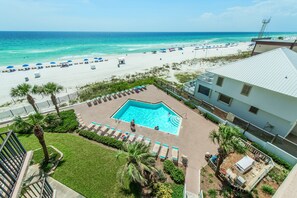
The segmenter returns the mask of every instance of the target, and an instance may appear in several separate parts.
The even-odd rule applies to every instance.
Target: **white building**
[[[286,48],[280,48],[242,60],[211,70],[204,74],[198,77],[194,94],[198,99],[203,100],[209,103],[248,121],[261,128],[272,133],[285,137],[291,133],[297,136],[297,127],[296,123],[297,117],[297,53]]]

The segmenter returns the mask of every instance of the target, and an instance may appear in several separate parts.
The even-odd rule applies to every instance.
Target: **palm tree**
[[[60,93],[63,89],[63,87],[62,86],[57,84],[53,82],[50,82],[42,86],[41,91],[43,93],[46,95],[50,95],[51,97],[52,102],[54,105],[58,115],[60,118],[60,113],[59,108],[57,102],[56,94]]]
[[[44,155],[44,163],[47,164],[49,160],[49,156],[46,144],[44,138],[44,133],[43,128],[44,126],[48,126],[54,124],[56,124],[59,120],[59,118],[58,117],[53,115],[54,114],[50,114],[47,116],[43,116],[42,114],[36,113],[37,114],[33,114],[29,115],[28,119],[26,120],[23,119],[19,116],[14,119],[13,128],[19,131],[23,129],[28,129],[28,128],[32,129],[32,130],[34,134],[37,138],[42,147]]]
[[[36,106],[34,98],[29,94],[34,92],[32,92],[32,86],[26,83],[24,83],[19,85],[15,88],[12,88],[10,93],[11,97],[26,97],[28,102],[33,108],[36,113],[38,113],[38,110]]]
[[[238,129],[230,126],[220,125],[218,131],[213,130],[210,134],[209,138],[214,142],[212,143],[218,144],[219,148],[218,149],[218,158],[216,170],[216,176],[219,176],[220,167],[222,164],[224,160],[228,155],[229,153],[234,152],[240,153],[243,154],[245,153],[247,149],[244,144],[243,144],[239,138],[240,137],[240,133]]]
[[[148,180],[149,180],[151,175],[156,172],[155,163],[155,158],[150,154],[148,146],[142,143],[137,142],[132,144],[125,143],[124,146],[123,151],[119,151],[117,155],[117,160],[120,156],[124,156],[126,162],[119,170],[118,174],[120,183],[123,185],[125,180],[125,178],[127,178],[129,182],[134,182],[139,184],[143,186],[148,184]]]

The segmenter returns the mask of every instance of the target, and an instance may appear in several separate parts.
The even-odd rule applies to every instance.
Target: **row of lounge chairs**
[[[92,100],[90,100],[86,102],[89,108],[90,107],[93,105],[97,105],[100,104],[104,102],[111,101],[109,100],[120,98],[129,95],[133,94],[138,93],[147,89],[146,86],[137,86],[137,87],[119,92],[111,94],[110,94],[96,98]]]
[[[161,143],[157,141],[156,141],[151,152],[155,157],[159,156],[160,159],[163,160],[167,159],[168,154],[169,150],[169,146],[166,144],[162,144],[161,146]],[[174,146],[172,146],[172,161],[176,163],[178,163],[179,153],[179,148]]]
[[[106,124],[104,125],[100,123],[94,122],[90,123],[87,127],[85,124],[80,115],[81,114],[77,114],[77,117],[81,128],[89,130],[94,132],[98,134],[98,135],[107,136],[117,139],[121,141],[125,141],[129,143],[138,142],[143,142],[145,145],[150,146],[151,142],[150,138],[146,138],[142,135],[138,135],[136,138],[136,134],[128,132],[122,132],[122,130],[118,129],[117,129]],[[169,146],[166,144],[161,144],[160,142],[156,141],[151,151],[152,155],[156,157],[159,156],[160,160],[164,160],[168,158]],[[171,155],[172,153],[171,158],[173,162],[178,163],[179,155],[179,148],[174,146],[172,146]]]

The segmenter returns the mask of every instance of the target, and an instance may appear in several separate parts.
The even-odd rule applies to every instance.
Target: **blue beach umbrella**
[[[94,59],[98,59],[96,56]]]
[[[28,65],[30,64],[24,64],[21,66],[26,67],[30,66]]]
[[[35,65],[42,65],[42,63],[38,63]]]
[[[87,57],[86,59],[85,57],[84,61],[88,61]]]
[[[100,57],[101,58],[97,58],[100,60],[104,59]]]
[[[69,63],[73,61],[71,60],[66,61]]]
[[[14,66],[8,66],[5,68],[10,69],[14,68]]]
[[[56,64],[56,62],[50,62],[50,64]]]

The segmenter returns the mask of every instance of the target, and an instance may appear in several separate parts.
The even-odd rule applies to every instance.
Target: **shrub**
[[[79,133],[79,135],[91,140],[93,140],[95,141],[111,147],[118,149],[122,149],[123,145],[123,142],[113,138],[106,136],[102,136],[98,135],[94,132],[89,131],[85,130],[81,130]]]
[[[184,101],[184,104],[191,108],[191,109],[195,109],[197,107],[189,101]]]
[[[208,192],[209,197],[214,198],[218,197],[217,196],[217,191],[214,189],[209,189]]]
[[[265,193],[270,194],[268,195],[273,195],[275,193],[275,189],[272,187],[268,185],[263,185],[261,188],[261,190]]]
[[[169,160],[165,160],[163,164],[164,167],[164,171],[169,174],[173,181],[178,184],[183,184],[185,179],[185,176],[183,172],[180,168],[176,167],[173,162]]]
[[[170,184],[171,188],[173,192],[172,193],[172,198],[178,198],[183,197],[184,190],[184,186],[182,185],[174,184]]]
[[[74,110],[66,110],[68,111],[64,111],[60,112],[61,117],[61,121],[58,125],[54,126],[47,127],[45,130],[49,132],[53,132],[62,133],[72,132],[76,130],[78,128],[79,124],[76,117]]]
[[[154,185],[155,195],[158,198],[171,198],[172,196],[173,191],[170,186],[163,183],[158,182],[158,183]]]
[[[292,165],[291,165],[287,162],[276,155],[274,153],[270,152],[261,146],[254,142],[252,142],[252,146],[253,146],[264,153],[271,157],[273,160],[275,162],[280,165],[281,165],[285,168],[289,170],[293,169],[292,168]]]
[[[216,124],[219,124],[220,123],[218,119],[212,115],[208,113],[204,113],[203,116],[207,119],[211,121]]]

